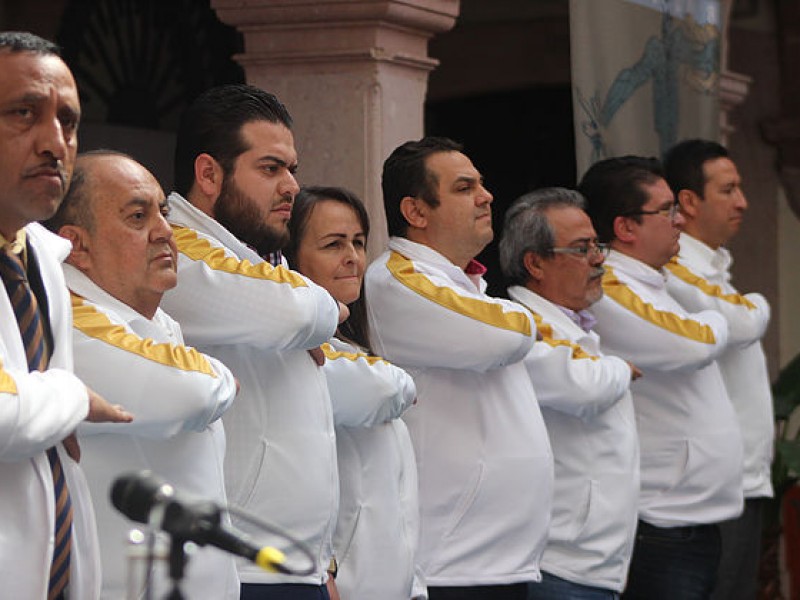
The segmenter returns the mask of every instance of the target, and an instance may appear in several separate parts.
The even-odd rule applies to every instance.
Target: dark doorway
[[[494,195],[493,216],[495,239],[477,258],[490,269],[486,277],[489,295],[505,295],[505,286],[497,258],[497,242],[500,238],[505,210],[520,195],[538,188],[550,186],[574,187],[576,174],[571,95],[569,86],[541,87],[433,102],[426,104],[425,120],[425,134],[450,137],[462,144],[478,170],[484,175],[487,189]]]

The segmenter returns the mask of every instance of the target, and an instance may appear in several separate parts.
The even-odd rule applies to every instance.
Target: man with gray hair
[[[542,582],[529,584],[529,599],[617,599],[625,584],[636,529],[639,480],[638,443],[629,383],[641,374],[634,366],[619,358],[601,355],[598,335],[591,331],[595,319],[585,310],[602,296],[603,263],[609,247],[600,243],[588,216],[584,211],[584,198],[577,192],[562,188],[546,188],[521,196],[506,213],[503,235],[499,247],[501,268],[513,284],[508,290],[510,297],[530,309],[543,343],[535,344],[524,361],[536,392],[554,452],[555,485],[550,535],[541,561]]]

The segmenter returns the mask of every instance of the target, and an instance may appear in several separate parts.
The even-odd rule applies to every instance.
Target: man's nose
[[[53,114],[46,117],[37,126],[36,146],[35,147],[37,154],[42,155],[48,155],[58,160],[63,160],[66,155],[68,143],[64,129],[60,120],[57,115]]]
[[[293,173],[287,172],[286,175],[280,185],[278,190],[281,196],[289,196],[293,199],[299,191],[299,185]]]

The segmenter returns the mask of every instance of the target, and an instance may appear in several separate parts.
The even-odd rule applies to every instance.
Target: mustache
[[[590,279],[594,279],[599,278],[603,276],[605,272],[605,268],[603,266],[600,266],[593,268],[590,274]]]
[[[63,187],[65,187],[67,183],[67,176],[66,169],[61,160],[53,159],[28,169],[23,172],[23,177],[35,177],[44,174],[49,175],[55,173],[60,179]]]

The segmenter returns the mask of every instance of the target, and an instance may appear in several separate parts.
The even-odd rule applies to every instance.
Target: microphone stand
[[[190,530],[190,524],[186,522],[189,517],[176,507],[160,504],[149,513],[149,523],[151,527],[163,522],[168,511],[177,511],[177,519],[181,526],[176,531],[170,532],[169,569],[169,576],[172,582],[172,588],[165,600],[185,600],[180,587],[183,579],[188,558],[185,546],[189,538],[177,532]]]
[[[166,600],[185,600],[181,591],[180,586],[183,579],[186,565],[188,560],[185,548],[186,539],[172,534],[171,539],[169,557],[169,575],[173,586]]]

